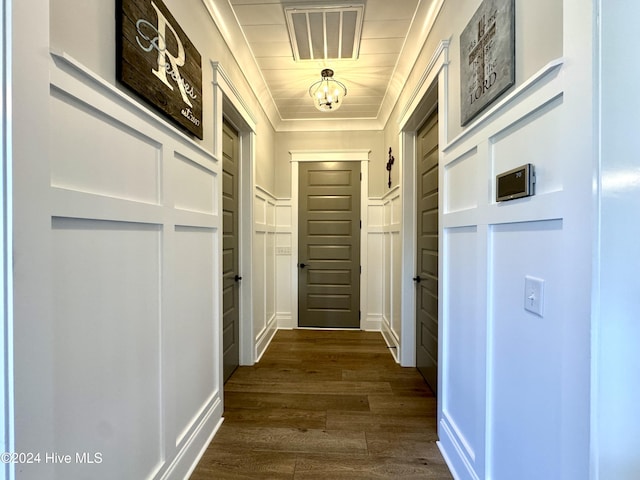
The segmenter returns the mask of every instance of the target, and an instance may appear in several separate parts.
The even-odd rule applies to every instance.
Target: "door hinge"
[[[360,181],[362,181],[363,177],[363,175],[361,171],[360,173]]]
[[[359,268],[360,274],[362,274],[362,268],[361,264]]]
[[[361,320],[361,311],[359,311],[359,320]]]
[[[362,229],[362,221],[361,219],[359,223],[360,229]]]

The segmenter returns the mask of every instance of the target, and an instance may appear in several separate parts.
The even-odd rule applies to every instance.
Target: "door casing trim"
[[[448,142],[448,56],[449,40],[443,40],[437,47],[427,68],[415,88],[405,109],[405,113],[399,122],[400,168],[402,206],[402,215],[401,320],[400,345],[398,356],[401,366],[415,367],[416,363],[416,290],[413,283],[417,261],[416,182],[417,131],[437,105],[439,112],[439,149]],[[439,347],[442,345],[442,281],[439,281]],[[442,368],[443,349],[439,348],[438,359],[438,366],[440,373]],[[442,232],[439,231],[439,251],[442,252]],[[442,208],[443,188],[440,188],[439,199]],[[439,255],[439,271],[442,272],[442,255]],[[438,384],[439,396],[442,389]]]
[[[253,365],[256,360],[253,326],[252,282],[253,224],[254,219],[253,206],[253,196],[255,177],[256,120],[243,98],[219,62],[211,62],[213,70],[214,130],[214,157],[222,162],[222,123],[224,117],[239,133],[239,210],[241,214],[239,220],[239,270],[243,278],[243,283],[240,289],[239,355],[239,365]],[[220,375],[222,375],[222,336],[220,336]],[[218,302],[222,311],[222,291],[220,287]],[[219,203],[222,204],[222,191],[219,191]],[[222,262],[222,249],[220,245],[220,262]]]

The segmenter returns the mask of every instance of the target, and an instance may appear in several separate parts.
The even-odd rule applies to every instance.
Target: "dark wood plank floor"
[[[400,368],[393,360],[380,334],[375,332],[294,330],[278,332],[261,361],[253,367],[239,367],[225,386],[225,420],[193,474],[190,480],[255,479],[419,479],[452,479],[436,445],[436,400],[416,369]]]

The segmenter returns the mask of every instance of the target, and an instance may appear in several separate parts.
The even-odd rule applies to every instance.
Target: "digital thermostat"
[[[535,191],[535,177],[534,166],[531,164],[526,164],[503,173],[496,176],[496,201],[500,202],[534,195]]]

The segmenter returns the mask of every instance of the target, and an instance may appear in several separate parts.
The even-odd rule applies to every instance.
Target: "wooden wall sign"
[[[461,122],[464,126],[469,122],[515,83],[515,0],[484,0],[460,36],[461,84]]]
[[[161,0],[117,0],[116,5],[117,45],[117,79],[128,88],[140,96],[172,121],[176,125],[199,138],[203,139],[202,112],[202,77],[201,56],[164,4]]]

